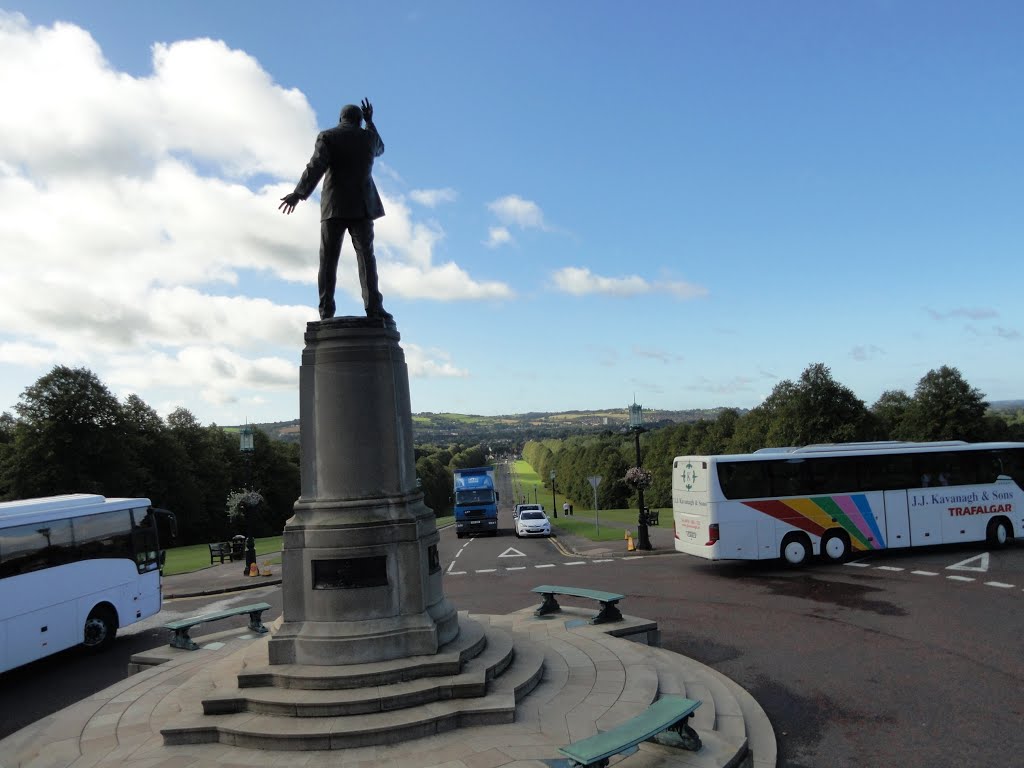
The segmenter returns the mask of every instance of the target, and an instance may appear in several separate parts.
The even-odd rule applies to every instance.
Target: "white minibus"
[[[175,532],[174,516],[165,510],[154,509],[146,498],[109,498],[88,494],[73,494],[0,503],[0,673],[79,644],[99,649],[113,642],[117,629],[158,613],[161,608],[161,567],[163,559],[159,528],[170,538]]]

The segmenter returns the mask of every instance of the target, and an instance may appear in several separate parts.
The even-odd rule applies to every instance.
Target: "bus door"
[[[757,514],[757,540],[758,546],[757,559],[773,559],[780,557],[780,541],[781,537],[776,528],[776,520],[765,514]]]
[[[942,527],[942,513],[944,509],[941,505],[926,503],[928,499],[923,492],[910,491],[907,495],[909,496],[909,517],[911,540],[912,546],[919,546],[934,545],[943,543]]]
[[[886,542],[887,548],[896,548],[907,547],[911,545],[911,533],[908,511],[908,495],[906,490],[891,490],[884,492],[884,499]]]

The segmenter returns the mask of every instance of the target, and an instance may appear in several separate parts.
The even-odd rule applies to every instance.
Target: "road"
[[[939,548],[874,556],[840,566],[813,564],[799,571],[775,563],[707,562],[677,554],[624,559],[625,552],[592,560],[565,556],[548,540],[519,540],[506,527],[498,537],[457,540],[451,528],[442,532],[440,550],[447,594],[461,610],[505,613],[538,602],[529,589],[543,582],[609,589],[627,594],[622,610],[660,622],[663,646],[714,666],[748,689],[764,707],[776,728],[783,768],[822,766],[995,766],[1019,764],[1024,698],[1024,542],[992,553],[982,547]],[[0,677],[0,712],[4,712],[2,735],[15,730],[11,723],[42,716],[121,679],[130,653],[166,643],[166,636],[153,628],[172,618],[212,608],[213,598],[168,602],[163,613],[140,628],[127,628],[112,651],[95,658],[71,651]],[[216,599],[217,606],[265,599],[280,611],[280,588],[265,587]]]

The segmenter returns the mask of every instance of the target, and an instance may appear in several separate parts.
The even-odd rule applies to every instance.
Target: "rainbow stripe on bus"
[[[751,501],[742,501],[744,505],[816,536],[822,536],[826,531],[839,525],[849,535],[851,547],[855,550],[866,551],[885,549],[885,541],[865,493],[846,495],[835,495]]]

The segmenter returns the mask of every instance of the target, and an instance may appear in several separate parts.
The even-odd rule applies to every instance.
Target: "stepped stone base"
[[[776,742],[770,723],[754,699],[731,680],[686,657],[643,643],[658,636],[655,623],[626,616],[623,622],[596,627],[585,623],[592,611],[564,607],[559,616],[536,619],[532,607],[505,616],[461,615],[462,627],[478,626],[481,636],[467,637],[463,646],[444,650],[465,657],[460,674],[443,673],[436,681],[436,690],[455,692],[464,684],[471,689],[491,672],[484,696],[439,699],[398,710],[381,709],[362,714],[338,715],[336,710],[354,701],[361,707],[375,700],[350,678],[333,687],[307,688],[309,674],[298,668],[283,671],[287,686],[238,686],[245,675],[268,675],[266,641],[240,629],[192,653],[164,647],[145,654],[151,662],[161,655],[166,661],[0,742],[4,763],[54,766],[87,765],[91,768],[147,768],[178,765],[193,768],[223,768],[227,765],[369,768],[502,768],[554,768],[562,758],[557,748],[606,730],[643,711],[662,694],[678,693],[703,700],[693,724],[704,746],[696,753],[647,742],[623,764],[633,768],[727,768],[770,768],[776,765]],[[392,684],[393,692],[419,697],[429,675]],[[245,711],[203,716],[204,702],[213,705],[243,699]],[[322,716],[299,717],[299,705],[308,706],[312,694],[329,703]],[[496,646],[507,636],[512,660],[501,670],[506,651]],[[397,730],[405,741],[395,741],[388,735]],[[541,670],[540,679],[533,679],[529,669]],[[639,642],[609,635],[609,630]]]

